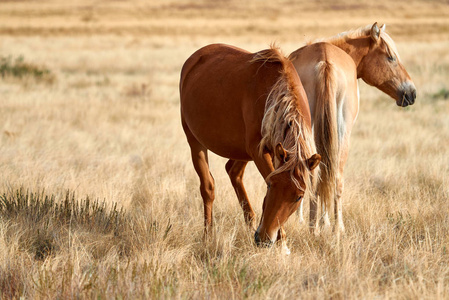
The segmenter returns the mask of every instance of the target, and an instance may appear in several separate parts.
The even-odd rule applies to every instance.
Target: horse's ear
[[[308,159],[307,160],[307,164],[310,171],[314,170],[319,164],[321,160],[321,156],[318,154],[314,154]]]
[[[385,32],[386,26],[386,24],[383,24],[380,29],[381,31]]]
[[[275,150],[275,154],[277,158],[278,158],[280,162],[286,162],[287,160],[287,154],[281,143],[278,143],[276,146]]]
[[[371,37],[373,41],[377,43],[378,39],[379,41],[380,34],[380,30],[377,24],[377,23],[378,22],[374,23],[371,29]]]

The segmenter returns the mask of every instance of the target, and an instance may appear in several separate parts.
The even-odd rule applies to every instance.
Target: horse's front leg
[[[287,245],[286,237],[286,233],[283,226],[281,226],[279,230],[278,237],[281,241],[281,246],[282,254],[286,255],[290,255],[291,253],[291,252]]]
[[[247,165],[248,161],[243,161],[229,160],[226,164],[225,168],[229,176],[239,202],[244,214],[244,218],[247,225],[252,229],[256,230],[255,219],[255,214],[250,203],[243,183],[243,177],[245,169]]]

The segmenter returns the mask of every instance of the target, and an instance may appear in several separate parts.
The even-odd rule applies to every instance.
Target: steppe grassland
[[[22,186],[29,191],[53,194],[62,199],[68,189],[81,199],[87,195],[123,206],[129,218],[124,234],[116,236],[98,234],[85,228],[48,228],[55,249],[42,259],[37,258],[31,245],[38,238],[28,233],[30,225],[2,216],[0,230],[0,291],[3,297],[24,295],[31,298],[77,297],[146,297],[219,298],[227,295],[234,298],[346,297],[421,298],[448,297],[449,270],[447,249],[448,245],[449,103],[446,98],[449,66],[448,7],[442,2],[401,1],[359,4],[348,1],[339,6],[328,3],[251,2],[245,5],[230,1],[192,3],[187,1],[115,2],[65,4],[49,2],[8,2],[0,4],[0,56],[23,56],[25,61],[48,68],[55,77],[55,82],[40,82],[32,78],[18,79],[8,75],[0,81],[0,142],[0,191],[9,195]],[[180,68],[188,56],[201,46],[214,42],[230,43],[252,51],[263,49],[276,40],[287,54],[311,40],[375,22],[387,23],[387,29],[396,41],[403,61],[418,88],[417,104],[407,109],[398,108],[387,96],[361,83],[361,110],[352,137],[352,146],[347,166],[344,211],[347,233],[341,240],[331,235],[312,237],[294,214],[286,225],[292,255],[284,258],[277,247],[269,250],[255,248],[251,231],[245,228],[241,211],[224,169],[225,159],[210,154],[211,169],[216,181],[215,238],[205,244],[202,239],[202,204],[186,141],[180,126],[178,84]],[[253,206],[259,215],[266,186],[251,163],[245,175],[245,183]]]

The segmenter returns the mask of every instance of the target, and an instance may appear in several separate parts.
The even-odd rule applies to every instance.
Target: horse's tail
[[[320,198],[326,209],[329,213],[331,204],[334,198],[338,168],[338,156],[339,148],[338,135],[337,114],[336,91],[337,78],[335,69],[333,65],[327,61],[321,61],[316,67],[316,93],[316,103],[314,117],[314,135],[317,151],[322,156],[321,161],[322,165],[320,169],[320,178],[317,189],[317,194]]]

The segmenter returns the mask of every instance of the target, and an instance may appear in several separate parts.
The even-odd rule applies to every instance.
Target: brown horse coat
[[[214,44],[199,49],[184,64],[181,74],[180,87],[182,124],[190,146],[193,164],[200,179],[200,189],[204,204],[205,222],[206,228],[212,225],[212,206],[214,198],[214,181],[208,166],[207,149],[230,160],[225,167],[230,175],[235,166],[244,167],[248,161],[254,160],[259,171],[267,182],[269,188],[264,201],[263,214],[256,236],[256,242],[275,241],[282,225],[298,206],[301,198],[310,184],[310,173],[319,163],[319,155],[314,155],[315,150],[311,129],[311,118],[305,92],[292,63],[275,48],[253,53],[231,46],[220,44]],[[248,200],[241,179],[233,182],[248,225],[253,223],[255,215]]]

